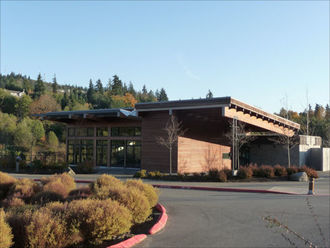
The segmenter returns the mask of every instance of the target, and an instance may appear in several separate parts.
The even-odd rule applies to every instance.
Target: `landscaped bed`
[[[129,180],[123,182],[109,175],[103,175],[87,187],[77,188],[73,178],[67,174],[54,175],[47,178],[42,178],[40,184],[29,179],[16,179],[0,171],[0,248],[18,247],[41,248],[82,247],[106,247],[136,234],[147,233],[157,218],[157,212],[154,208],[158,201],[158,191],[150,185],[144,183],[140,180]]]
[[[209,182],[226,182],[231,181],[235,182],[240,181],[245,182],[254,181],[258,181],[262,182],[267,181],[279,181],[290,180],[290,176],[296,173],[301,172],[305,172],[309,178],[318,178],[317,172],[313,169],[306,166],[299,167],[293,166],[289,167],[289,168],[278,165],[274,166],[262,165],[263,166],[251,165],[246,166],[241,166],[237,172],[236,176],[232,176],[232,170],[228,169],[224,169],[220,170],[215,168],[211,168],[207,173],[181,173],[170,175],[166,173],[162,173],[158,171],[150,171],[142,170],[135,173],[134,178],[140,178],[162,180],[174,181]]]

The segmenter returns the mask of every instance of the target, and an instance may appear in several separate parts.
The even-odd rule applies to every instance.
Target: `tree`
[[[56,77],[56,75],[54,75],[52,87],[52,90],[53,94],[56,94],[58,89],[58,85]]]
[[[207,94],[206,97],[206,98],[211,99],[209,98],[213,98],[213,94],[209,89]]]
[[[39,72],[37,80],[34,87],[34,98],[38,98],[42,95],[44,94],[46,89],[43,81],[42,80],[41,75]]]
[[[159,102],[164,101],[168,101],[168,97],[164,88],[161,88],[161,89],[158,96],[156,94],[157,98],[157,101],[161,101]]]
[[[165,147],[169,150],[170,170],[170,176],[172,173],[172,151],[175,146],[177,146],[178,138],[179,136],[183,136],[185,132],[182,127],[182,123],[178,122],[177,118],[173,115],[171,115],[164,129],[165,133],[165,137],[157,137],[157,143]]]
[[[322,120],[324,118],[325,112],[324,108],[321,105],[317,104],[316,104],[314,112],[314,115],[317,120]]]
[[[47,140],[48,142],[49,147],[51,151],[56,152],[58,147],[59,143],[58,139],[56,135],[53,131],[50,131],[48,134]]]
[[[290,169],[291,165],[291,149],[295,147],[295,146],[299,144],[299,136],[296,132],[295,134],[291,136],[289,130],[283,128],[283,134],[279,134],[274,138],[269,138],[269,140],[273,141],[278,144],[285,146],[287,151],[288,166]]]
[[[15,112],[17,116],[21,119],[27,117],[29,115],[30,107],[31,103],[33,102],[31,98],[27,95],[23,95],[17,102],[15,105]]]
[[[136,97],[136,92],[132,83],[133,82],[130,82],[128,88],[128,93],[129,93],[135,97]]]
[[[11,115],[4,113],[0,112],[0,143],[5,145],[12,145],[13,143],[13,138],[15,133],[16,127],[17,118],[13,115]]]
[[[28,122],[23,120],[23,121],[18,124],[14,134],[14,145],[18,147],[21,147],[27,150],[31,149],[31,156],[32,154],[32,148],[34,144],[34,139],[32,134],[28,125]]]
[[[117,75],[115,75],[113,76],[112,85],[112,95],[123,95],[123,86],[122,82]]]
[[[58,111],[62,108],[60,106],[52,96],[48,95],[42,95],[40,98],[33,102],[30,106],[30,113],[33,114],[38,114],[50,112]]]
[[[91,78],[89,82],[89,87],[87,91],[87,100],[89,103],[93,103],[93,96],[95,92],[94,87],[92,80]]]
[[[100,79],[99,78],[96,82],[96,89],[98,93],[103,94],[104,92],[102,83]]]
[[[256,139],[257,138],[246,131],[245,123],[239,121],[235,118],[233,118],[232,122],[229,122],[230,131],[225,134],[225,137],[229,140],[232,145],[231,150],[231,155],[232,161],[233,167],[232,165],[233,171],[238,170],[240,165],[239,157],[240,153],[240,150],[242,146]]]

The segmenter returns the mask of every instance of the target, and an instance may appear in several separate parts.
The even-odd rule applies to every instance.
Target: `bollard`
[[[314,195],[314,179],[315,178],[311,177],[309,179],[309,184],[308,195]]]

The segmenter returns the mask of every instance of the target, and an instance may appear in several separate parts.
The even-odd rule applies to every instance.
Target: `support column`
[[[95,168],[96,164],[96,157],[97,159],[96,152],[96,127],[94,127],[94,131],[93,144],[93,165]]]

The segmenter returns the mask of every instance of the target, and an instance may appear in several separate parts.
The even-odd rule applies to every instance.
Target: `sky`
[[[39,72],[46,81],[51,81],[55,73],[59,84],[71,84],[87,87],[90,77],[94,82],[100,78],[105,86],[109,78],[116,74],[126,83],[133,82],[136,89],[141,89],[144,84],[150,89],[155,90],[164,87],[170,100],[204,98],[210,88],[215,97],[230,96],[271,113],[278,112],[281,107],[286,106],[297,111],[304,111],[308,101],[314,108],[315,102],[324,105],[329,103],[330,90],[329,85],[329,1],[216,1],[72,1],[1,1],[1,20],[0,69],[2,74],[13,72],[29,76],[35,80]]]

